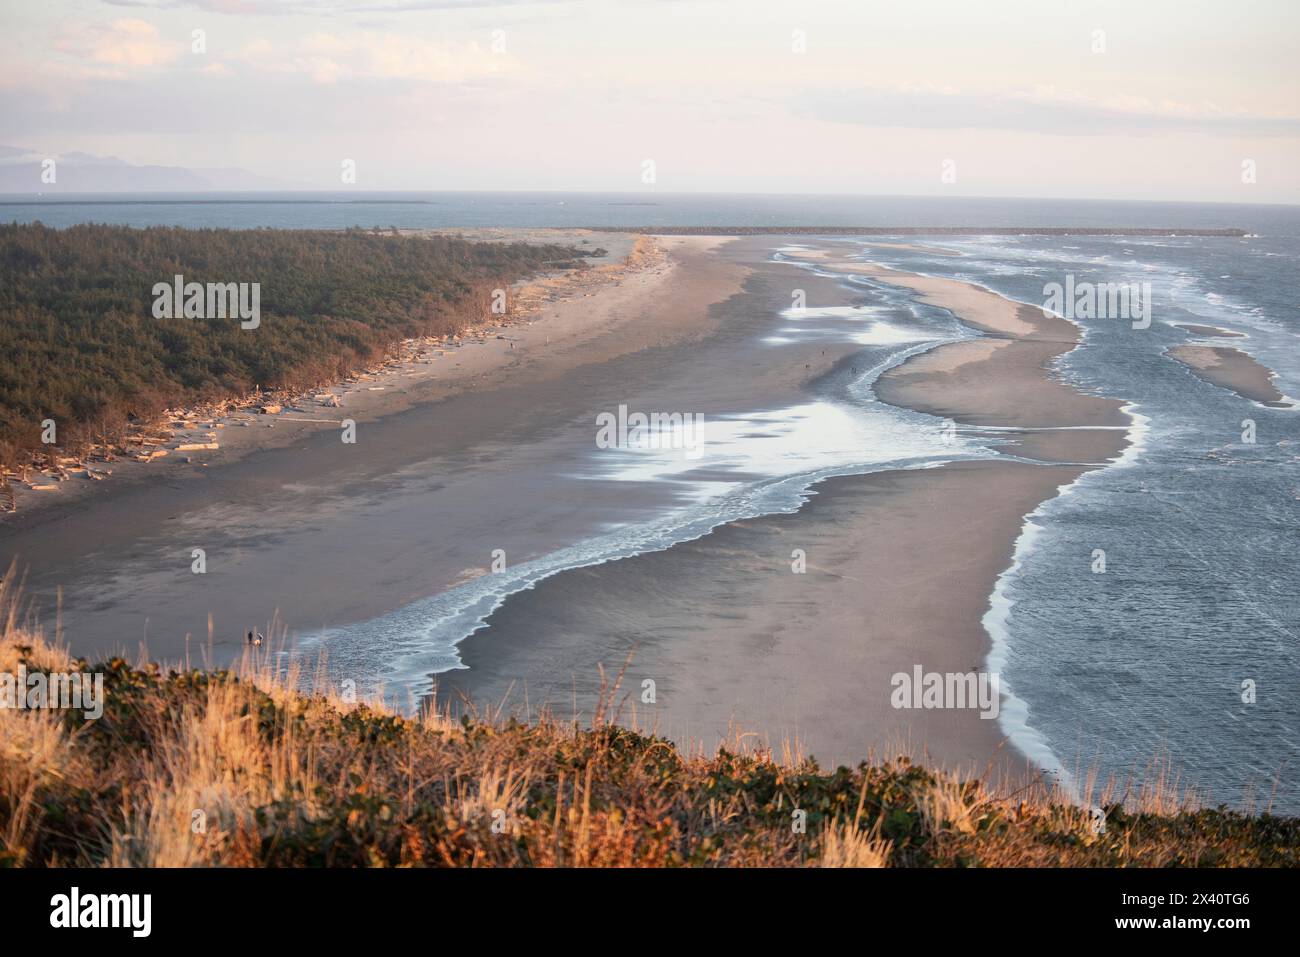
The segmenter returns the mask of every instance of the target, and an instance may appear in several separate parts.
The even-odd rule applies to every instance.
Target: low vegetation
[[[1294,866],[1300,863],[1300,819],[1187,807],[1163,791],[1107,803],[1104,831],[1082,810],[1044,791],[998,796],[980,783],[901,760],[831,770],[736,747],[709,756],[685,757],[668,741],[615,724],[604,706],[585,724],[468,714],[455,721],[446,710],[405,717],[374,703],[349,703],[332,694],[301,694],[301,675],[274,675],[257,648],[233,671],[169,670],[114,659],[91,666],[17,627],[11,618],[0,644],[0,672],[77,670],[106,676],[103,717],[87,722],[82,711],[0,709],[0,864],[8,866],[242,866],[343,867],[450,866],[956,866]],[[618,700],[615,681],[604,701]]]
[[[576,266],[583,252],[563,246],[473,242],[444,236],[408,236],[370,231],[200,230],[91,225],[54,229],[38,224],[0,224],[0,421],[0,464],[14,464],[26,450],[41,448],[42,421],[55,420],[62,448],[115,439],[129,420],[146,421],[164,409],[242,396],[256,389],[302,389],[333,382],[379,358],[401,339],[455,334],[491,316],[492,291],[545,269]],[[242,328],[238,318],[154,318],[153,287],[180,274],[189,283],[259,283],[261,320],[256,329]]]

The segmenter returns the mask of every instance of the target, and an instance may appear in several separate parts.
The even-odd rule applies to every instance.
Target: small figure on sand
[[[247,633],[247,644],[254,646],[260,646],[264,639],[263,635],[259,632],[255,632],[251,630]]]

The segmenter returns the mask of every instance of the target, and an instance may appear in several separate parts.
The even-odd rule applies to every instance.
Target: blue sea
[[[1153,320],[1148,330],[1107,319],[1081,319],[1083,343],[1059,361],[1059,373],[1080,389],[1128,401],[1134,444],[1120,462],[1089,473],[1027,518],[1012,564],[998,581],[985,622],[995,645],[992,660],[1015,704],[1004,712],[1004,729],[1047,767],[1140,777],[1162,754],[1212,801],[1300,813],[1300,410],[1264,406],[1202,381],[1164,352],[1187,342],[1238,347],[1277,373],[1276,388],[1293,400],[1300,396],[1300,207],[958,198],[646,194],[559,193],[290,194],[26,198],[0,196],[0,221],[256,228],[735,225],[1241,227],[1247,238],[977,236],[904,241],[947,250],[855,247],[851,253],[917,272],[974,282],[1019,301],[1041,306],[1044,285],[1072,275],[1079,281],[1151,283]],[[819,476],[923,462],[944,452],[910,448],[897,463],[847,452],[863,422],[820,407],[800,411],[836,430],[823,456],[782,457],[787,473],[765,478],[764,490],[793,489],[791,494],[700,500],[667,539],[650,530],[553,556],[545,572],[661,547],[740,514],[790,508],[791,496]],[[882,367],[961,332],[926,307],[914,306],[912,330],[899,318],[884,334],[864,326],[860,415],[879,414],[869,384]],[[476,629],[505,596],[485,594],[463,603],[438,595],[406,616],[446,615],[436,631],[445,652]],[[1178,323],[1220,327],[1242,337],[1207,340]],[[1093,570],[1098,548],[1107,555],[1104,574]],[[1254,424],[1255,442],[1242,441],[1246,420]]]
[[[174,194],[170,193],[66,194],[52,196],[0,194],[0,222],[40,221],[55,227],[90,222],[145,226],[167,225],[197,228],[428,228],[504,226],[527,227],[728,225],[733,226],[916,226],[1239,227],[1270,236],[1293,228],[1298,208],[1260,205],[1195,204],[956,197],[885,197],[814,195],[532,192],[354,192],[331,192]]]
[[[1267,407],[1201,381],[1163,354],[1171,346],[1188,342],[1239,347],[1276,372],[1275,387],[1291,400],[1300,397],[1300,318],[1295,277],[1300,266],[1300,210],[1276,211],[1272,226],[1246,239],[1022,237],[933,241],[962,255],[958,258],[874,249],[871,255],[920,272],[974,281],[1018,301],[1043,304],[1043,286],[1073,273],[1079,281],[1151,282],[1154,320],[1146,331],[1109,319],[1083,320],[1084,344],[1060,360],[1059,372],[1077,388],[1129,401],[1135,445],[1116,465],[1087,474],[1028,518],[1014,567],[1004,575],[986,623],[995,642],[994,666],[1024,708],[1007,710],[1002,724],[1021,744],[1080,779],[1090,768],[1121,777],[1142,776],[1163,757],[1212,801],[1300,811],[1300,486],[1300,411]],[[1175,324],[1212,325],[1243,337],[1206,339]],[[1105,551],[1105,573],[1092,570],[1095,549]],[[1255,443],[1242,442],[1246,420],[1255,425]]]

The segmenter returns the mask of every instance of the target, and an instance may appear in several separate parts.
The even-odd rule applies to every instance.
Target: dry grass
[[[819,866],[826,868],[883,868],[889,865],[892,843],[879,837],[880,818],[870,831],[861,830],[859,817],[855,816],[854,822],[835,822],[826,828],[823,834]]]
[[[523,723],[499,714],[453,717],[445,709],[405,718],[376,704],[298,692],[303,676],[275,674],[270,656],[254,648],[234,672],[172,671],[113,659],[92,668],[17,626],[11,614],[0,642],[0,672],[18,667],[93,670],[105,674],[105,713],[95,722],[74,711],[0,709],[0,864],[15,866],[901,866],[1037,866],[1294,865],[1300,862],[1300,820],[1189,808],[1165,778],[1131,793],[1132,807],[1106,803],[1106,827],[1100,832],[1087,812],[1043,788],[1016,795],[997,794],[980,782],[898,760],[827,771],[787,751],[781,758],[738,741],[714,754],[683,755],[671,743],[615,724],[618,678],[608,682],[605,706],[587,728],[545,716]]]

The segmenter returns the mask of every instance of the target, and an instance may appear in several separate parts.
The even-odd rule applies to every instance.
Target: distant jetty
[[[831,226],[590,226],[584,228],[597,232],[639,233],[661,235],[779,235],[932,236],[948,235],[963,236],[997,235],[1094,236],[1244,237],[1250,234],[1245,230],[1237,228],[1119,227],[1019,227],[937,226],[933,227]]]

